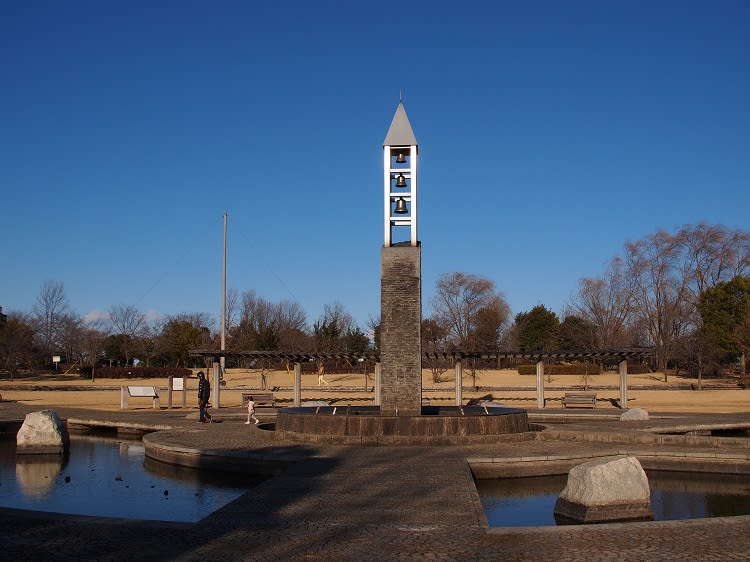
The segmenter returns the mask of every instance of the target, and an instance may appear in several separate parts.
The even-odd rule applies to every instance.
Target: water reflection
[[[739,475],[726,475],[655,471],[648,473],[649,481],[652,488],[651,501],[655,512],[658,510],[664,520],[668,520],[722,516],[732,516],[750,514],[750,478]]]
[[[46,454],[42,455],[19,455],[16,460],[16,479],[23,494],[28,497],[35,498],[43,498],[51,493],[54,488],[56,480],[67,463],[67,456],[56,454]]]
[[[74,436],[71,440],[70,457],[40,455],[16,456],[14,441],[0,442],[0,507],[4,507],[71,514],[183,522],[195,522],[237,498],[262,479],[242,474],[203,473],[190,469],[181,469],[156,462],[145,462],[145,450],[141,440],[125,440],[88,436]]]
[[[710,517],[750,515],[750,477],[743,475],[680,472],[676,471],[647,471],[651,493],[651,502],[655,521]],[[476,485],[490,527],[546,526],[556,525],[553,512],[556,500],[566,483],[567,474],[525,478],[508,478],[493,480],[477,480]]]

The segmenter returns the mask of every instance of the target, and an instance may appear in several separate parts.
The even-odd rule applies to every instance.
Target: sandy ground
[[[0,379],[0,391],[3,401],[16,401],[34,407],[43,408],[65,406],[109,411],[120,410],[120,385],[155,386],[162,391],[161,406],[164,411],[167,405],[167,379],[97,379],[93,382],[74,375],[51,375],[30,378]],[[670,376],[668,384],[671,388],[666,390],[663,374],[628,375],[628,406],[644,408],[652,412],[684,412],[729,413],[750,411],[750,391],[738,388],[711,388],[719,383],[730,387],[732,380],[704,380],[703,390],[676,390],[689,384],[698,387],[698,379]],[[478,391],[474,389],[474,380],[468,370],[464,370],[463,387],[463,403],[476,398],[493,399],[509,406],[536,408],[535,376],[521,376],[514,370],[484,370],[477,373]],[[340,405],[373,405],[373,375],[355,374],[327,374],[319,385],[318,375],[303,375],[302,401],[323,400]],[[242,392],[262,391],[263,383],[260,370],[229,369],[225,375],[226,386],[221,389],[221,406],[229,408],[241,408]],[[455,400],[454,374],[452,370],[443,374],[441,382],[435,383],[426,369],[423,373],[423,397],[432,404],[453,405]],[[562,408],[560,400],[565,391],[564,387],[583,387],[584,377],[575,375],[545,377],[545,395],[548,410]],[[597,408],[616,408],[614,402],[620,398],[618,373],[589,376],[589,385],[612,387],[604,389],[595,389],[598,399]],[[273,392],[281,404],[291,405],[293,397],[293,378],[285,371],[272,371],[265,374],[265,389],[279,388]],[[197,379],[188,379],[187,408],[197,408]],[[147,398],[129,398],[129,409],[152,409],[151,400]],[[172,404],[181,404],[181,398],[175,395]],[[366,383],[369,391],[364,390]]]

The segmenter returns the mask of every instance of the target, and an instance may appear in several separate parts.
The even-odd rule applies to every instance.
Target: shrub
[[[628,374],[647,374],[653,372],[648,363],[628,361],[627,366],[627,370]]]
[[[545,364],[544,371],[544,375],[596,375],[601,374],[600,365],[592,363],[586,365],[580,364],[564,364],[566,365],[555,364],[551,365]],[[532,365],[519,365],[517,369],[520,375],[536,375],[536,364]]]
[[[128,368],[106,367],[100,367],[95,370],[94,375],[98,378],[127,379],[132,378],[167,378],[171,376],[184,378],[189,377],[192,373],[191,369],[183,368],[155,367],[136,367]],[[83,367],[80,372],[83,377],[91,378],[92,372],[92,367]]]

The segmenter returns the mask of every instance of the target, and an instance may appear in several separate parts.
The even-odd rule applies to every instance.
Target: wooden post
[[[214,408],[221,408],[220,393],[221,369],[220,362],[214,358],[213,365],[213,387],[212,391],[214,395],[212,401]]]
[[[627,409],[628,405],[627,404],[628,400],[627,391],[627,360],[622,360],[619,364],[620,386],[620,405],[621,409]]]
[[[457,360],[455,364],[455,405],[460,407],[462,404],[462,364],[461,360]]]
[[[294,407],[301,407],[301,385],[302,377],[301,363],[297,362],[294,365]]]
[[[120,408],[123,409],[127,409],[128,407],[128,394],[127,387],[125,386],[121,386],[120,399]]]
[[[536,364],[536,371],[537,403],[537,408],[542,409],[545,407],[544,390],[544,366],[543,361],[539,360]]]
[[[167,408],[170,409],[172,408],[172,395],[174,387],[174,376],[169,376],[168,379],[168,385],[167,394],[168,392]]]

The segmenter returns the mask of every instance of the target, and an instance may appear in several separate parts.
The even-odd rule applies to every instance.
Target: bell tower
[[[418,246],[417,229],[417,169],[418,145],[402,102],[400,100],[384,142],[384,201],[385,237],[384,246],[389,247],[397,243],[398,235],[406,236],[410,246]]]
[[[381,374],[381,414],[419,415],[421,411],[422,377],[421,370],[421,247],[417,233],[417,170],[418,146],[403,104],[400,99],[383,144],[384,160],[384,243],[381,253],[381,331],[380,340]]]

